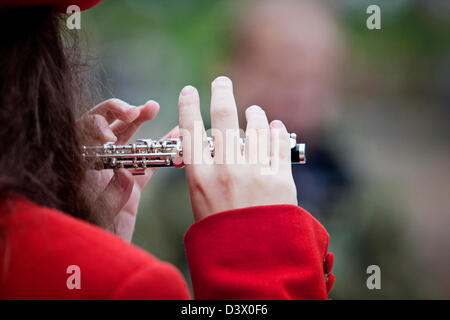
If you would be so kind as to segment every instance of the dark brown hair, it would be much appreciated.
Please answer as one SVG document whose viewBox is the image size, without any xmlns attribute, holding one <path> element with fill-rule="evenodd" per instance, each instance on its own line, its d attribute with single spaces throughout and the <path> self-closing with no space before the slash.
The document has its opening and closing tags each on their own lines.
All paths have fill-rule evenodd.
<svg viewBox="0 0 450 320">
<path fill-rule="evenodd" d="M 76 118 L 83 110 L 79 80 L 79 62 L 72 60 L 77 56 L 72 46 L 71 51 L 65 50 L 65 38 L 61 35 L 63 21 L 48 6 L 0 10 L 0 199 L 10 198 L 20 194 L 38 204 L 57 209 L 85 220 L 96 222 L 83 196 L 81 187 L 84 177 L 85 169 L 80 153 L 80 138 L 76 128 Z"/>
</svg>

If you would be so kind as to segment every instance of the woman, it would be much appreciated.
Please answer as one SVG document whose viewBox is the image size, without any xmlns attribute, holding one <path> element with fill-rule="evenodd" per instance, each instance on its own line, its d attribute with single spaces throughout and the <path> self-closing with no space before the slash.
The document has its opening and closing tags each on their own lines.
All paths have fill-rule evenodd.
<svg viewBox="0 0 450 320">
<path fill-rule="evenodd" d="M 159 110 L 158 104 L 152 100 L 137 108 L 117 99 L 105 101 L 83 114 L 78 66 L 72 59 L 74 51 L 64 51 L 60 24 L 55 10 L 63 10 L 68 1 L 52 0 L 18 0 L 0 3 L 0 28 L 2 35 L 0 55 L 0 138 L 2 151 L 0 155 L 0 297 L 6 299 L 190 299 L 185 281 L 177 269 L 130 244 L 141 193 L 153 173 L 135 178 L 125 170 L 94 172 L 88 169 L 79 152 L 82 144 L 126 143 L 143 123 L 154 118 Z M 274 121 L 269 125 L 264 111 L 255 105 L 247 109 L 247 140 L 244 155 L 234 138 L 238 136 L 238 118 L 230 79 L 220 76 L 212 82 L 211 115 L 216 157 L 211 157 L 205 146 L 206 136 L 200 112 L 198 91 L 189 85 L 181 91 L 179 101 L 179 127 L 168 134 L 183 137 L 183 156 L 195 222 L 185 234 L 185 245 L 196 299 L 326 299 L 335 277 L 330 272 L 333 260 L 331 254 L 327 254 L 328 236 L 324 228 L 308 213 L 297 206 L 296 191 L 290 168 L 290 150 L 288 134 L 282 122 Z M 265 153 L 265 161 L 255 163 L 249 160 L 264 148 L 266 139 L 248 134 L 255 130 L 265 133 L 270 142 L 270 152 Z M 69 2 L 86 9 L 100 1 L 73 0 Z M 235 152 L 240 164 L 217 160 L 227 158 L 230 152 Z M 267 169 L 276 173 L 269 175 L 260 174 Z"/>
</svg>

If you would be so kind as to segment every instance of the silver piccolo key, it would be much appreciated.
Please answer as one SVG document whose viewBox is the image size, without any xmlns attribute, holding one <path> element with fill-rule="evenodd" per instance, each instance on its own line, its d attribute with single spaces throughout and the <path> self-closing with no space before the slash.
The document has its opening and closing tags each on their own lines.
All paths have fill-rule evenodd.
<svg viewBox="0 0 450 320">
<path fill-rule="evenodd" d="M 165 140 L 139 139 L 134 143 L 126 145 L 116 145 L 112 142 L 99 146 L 83 146 L 82 151 L 82 156 L 92 164 L 92 168 L 99 170 L 124 168 L 130 170 L 133 175 L 141 175 L 145 174 L 147 168 L 156 167 L 183 167 L 184 165 L 182 158 L 182 143 L 180 138 L 170 138 Z M 302 164 L 306 163 L 305 150 L 305 144 L 301 144 L 297 143 L 297 137 L 295 133 L 290 133 L 291 155 L 291 162 L 294 164 Z M 208 143 L 212 156 L 214 156 L 214 147 L 212 138 L 208 137 Z M 241 139 L 241 145 L 245 143 L 244 139 Z"/>
</svg>

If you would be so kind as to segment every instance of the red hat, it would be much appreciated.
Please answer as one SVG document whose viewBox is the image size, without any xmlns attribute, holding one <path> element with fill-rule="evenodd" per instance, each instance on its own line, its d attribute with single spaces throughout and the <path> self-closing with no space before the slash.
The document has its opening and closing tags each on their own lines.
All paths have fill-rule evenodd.
<svg viewBox="0 0 450 320">
<path fill-rule="evenodd" d="M 79 6 L 81 10 L 85 10 L 91 8 L 97 4 L 102 0 L 2 0 L 0 3 L 0 9 L 3 8 L 24 7 L 27 6 L 53 6 L 60 12 L 66 12 L 67 7 L 71 5 L 75 5 Z"/>
</svg>

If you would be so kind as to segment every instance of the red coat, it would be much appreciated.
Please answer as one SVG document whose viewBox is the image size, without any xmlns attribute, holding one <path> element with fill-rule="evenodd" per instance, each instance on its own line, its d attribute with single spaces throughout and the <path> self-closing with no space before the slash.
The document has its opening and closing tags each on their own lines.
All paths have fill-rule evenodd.
<svg viewBox="0 0 450 320">
<path fill-rule="evenodd" d="M 189 299 L 190 295 L 182 275 L 173 265 L 161 261 L 144 251 L 123 241 L 119 238 L 90 224 L 57 211 L 36 205 L 26 200 L 14 202 L 3 200 L 0 204 L 0 299 Z M 327 257 L 328 233 L 307 211 L 292 205 L 276 205 L 244 208 L 216 214 L 193 224 L 185 235 L 185 245 L 196 299 L 326 299 L 334 277 L 330 274 L 326 277 L 331 268 L 332 256 Z M 79 265 L 81 289 L 67 289 L 67 279 L 72 275 L 66 271 L 69 265 Z"/>
</svg>

